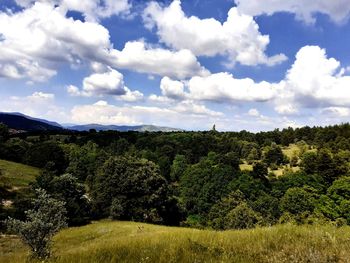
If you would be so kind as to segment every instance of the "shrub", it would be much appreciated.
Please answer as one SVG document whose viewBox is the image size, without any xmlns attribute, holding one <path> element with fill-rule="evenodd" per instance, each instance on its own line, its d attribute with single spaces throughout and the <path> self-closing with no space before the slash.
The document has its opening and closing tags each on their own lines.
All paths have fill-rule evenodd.
<svg viewBox="0 0 350 263">
<path fill-rule="evenodd" d="M 52 237 L 61 229 L 66 227 L 66 216 L 65 218 L 66 211 L 64 206 L 64 202 L 58 201 L 52 198 L 43 190 L 37 190 L 38 198 L 33 203 L 34 209 L 26 211 L 27 221 L 21 221 L 16 219 L 10 218 L 5 222 L 10 231 L 19 235 L 23 242 L 29 246 L 32 252 L 34 257 L 41 259 L 49 258 L 50 254 L 50 246 L 52 241 Z"/>
</svg>

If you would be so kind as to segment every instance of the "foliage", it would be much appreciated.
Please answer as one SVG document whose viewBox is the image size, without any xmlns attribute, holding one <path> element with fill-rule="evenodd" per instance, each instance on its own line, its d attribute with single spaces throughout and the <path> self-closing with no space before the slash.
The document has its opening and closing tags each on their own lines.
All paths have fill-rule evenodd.
<svg viewBox="0 0 350 263">
<path fill-rule="evenodd" d="M 53 142 L 43 142 L 41 143 L 33 144 L 26 153 L 25 160 L 26 163 L 32 166 L 43 168 L 48 162 L 52 162 L 54 164 L 54 168 L 57 172 L 57 174 L 63 173 L 67 166 L 67 161 L 65 157 L 65 154 L 63 150 L 57 143 Z"/>
<path fill-rule="evenodd" d="M 260 219 L 258 214 L 251 208 L 250 208 L 248 204 L 244 202 L 243 202 L 233 209 L 226 215 L 225 220 L 225 229 L 242 229 L 253 228 L 256 226 Z"/>
<path fill-rule="evenodd" d="M 2 123 L 0 123 L 0 143 L 2 143 L 6 141 L 8 139 L 9 135 L 9 130 L 7 126 Z"/>
<path fill-rule="evenodd" d="M 43 190 L 37 190 L 38 197 L 33 203 L 34 209 L 26 211 L 27 221 L 21 221 L 16 219 L 10 218 L 5 222 L 10 231 L 19 235 L 24 243 L 29 246 L 34 257 L 44 259 L 50 256 L 50 248 L 53 236 L 66 226 L 66 219 L 65 217 L 66 211 L 64 207 L 64 202 L 58 201 L 52 198 Z"/>
<path fill-rule="evenodd" d="M 284 195 L 281 200 L 280 205 L 282 212 L 288 212 L 294 215 L 299 214 L 301 214 L 305 212 L 309 212 L 312 213 L 315 206 L 315 204 L 314 189 L 306 188 L 295 187 L 293 188 L 289 188 Z"/>
<path fill-rule="evenodd" d="M 156 217 L 153 213 L 158 213 L 157 217 L 161 217 L 164 207 L 167 203 L 167 194 L 168 188 L 166 180 L 159 174 L 159 168 L 152 162 L 143 159 L 119 157 L 110 157 L 98 171 L 91 189 L 91 195 L 93 198 L 93 207 L 95 215 L 99 217 L 103 217 L 109 216 L 113 200 L 118 199 L 119 205 L 120 219 L 153 222 Z"/>
<path fill-rule="evenodd" d="M 91 208 L 88 200 L 85 195 L 85 188 L 75 177 L 70 174 L 66 174 L 59 176 L 54 175 L 48 171 L 43 171 L 43 173 L 37 178 L 37 182 L 36 186 L 40 188 L 44 189 L 53 197 L 58 200 L 64 201 L 67 214 L 66 214 L 68 223 L 70 226 L 74 226 L 86 224 L 90 221 L 90 212 Z"/>
<path fill-rule="evenodd" d="M 180 180 L 180 195 L 182 203 L 189 214 L 207 214 L 209 211 L 211 206 L 214 204 L 229 192 L 229 184 L 234 177 L 233 170 L 231 166 L 219 163 L 216 162 L 216 155 L 210 155 L 207 157 L 202 159 L 199 163 L 189 166 Z"/>
</svg>

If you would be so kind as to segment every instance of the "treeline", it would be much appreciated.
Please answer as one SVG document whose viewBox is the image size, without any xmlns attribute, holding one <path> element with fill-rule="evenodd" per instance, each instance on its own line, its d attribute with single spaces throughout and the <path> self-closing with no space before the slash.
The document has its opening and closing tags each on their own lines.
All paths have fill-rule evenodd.
<svg viewBox="0 0 350 263">
<path fill-rule="evenodd" d="M 249 228 L 258 225 L 271 225 L 280 222 L 350 224 L 350 176 L 349 172 L 350 152 L 350 124 L 343 124 L 338 126 L 276 130 L 269 132 L 251 133 L 246 131 L 221 133 L 214 130 L 205 132 L 144 133 L 132 132 L 97 132 L 93 130 L 85 132 L 35 133 L 30 134 L 10 135 L 6 126 L 0 124 L 0 158 L 31 165 L 42 169 L 42 173 L 31 186 L 33 190 L 39 188 L 43 189 L 53 197 L 65 202 L 69 225 L 80 225 L 89 223 L 92 219 L 110 218 L 120 220 L 131 220 L 161 224 L 201 227 L 210 227 L 216 229 L 232 229 Z M 10 209 L 0 207 L 1 218 L 10 216 L 22 219 L 25 210 L 29 208 L 32 190 L 14 197 L 7 185 L 1 185 L 0 189 L 1 199 L 12 197 L 15 201 Z M 283 154 L 282 147 L 294 143 L 298 149 L 291 158 Z M 241 163 L 253 165 L 252 171 L 240 170 Z M 272 171 L 283 167 L 283 176 L 276 177 Z"/>
</svg>

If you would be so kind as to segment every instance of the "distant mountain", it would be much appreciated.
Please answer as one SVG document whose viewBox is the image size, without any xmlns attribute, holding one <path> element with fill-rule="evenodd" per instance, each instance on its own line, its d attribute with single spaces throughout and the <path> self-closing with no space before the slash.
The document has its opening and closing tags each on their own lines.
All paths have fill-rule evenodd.
<svg viewBox="0 0 350 263">
<path fill-rule="evenodd" d="M 92 124 L 89 124 L 85 125 L 78 125 L 70 126 L 66 127 L 67 129 L 79 131 L 89 131 L 90 129 L 94 129 L 97 131 L 106 131 L 110 130 L 117 131 L 131 131 L 146 132 L 144 131 L 155 132 L 160 131 L 164 132 L 183 131 L 183 130 L 175 128 L 157 126 L 153 125 L 146 125 L 128 126 L 108 125 Z"/>
<path fill-rule="evenodd" d="M 50 125 L 59 127 L 63 128 L 63 125 L 62 125 L 58 123 L 53 121 L 49 121 L 44 119 L 36 118 L 30 116 L 17 112 L 10 112 L 12 113 L 8 113 L 10 114 L 26 117 L 28 119 L 37 121 L 46 123 Z"/>
<path fill-rule="evenodd" d="M 70 124 L 62 125 L 58 123 L 25 115 L 17 112 L 11 113 L 0 112 L 0 123 L 3 123 L 9 127 L 9 128 L 19 132 L 24 131 L 39 131 L 60 130 L 67 129 L 77 131 L 89 131 L 90 129 L 94 129 L 97 131 L 106 131 L 110 130 L 117 131 L 134 131 L 143 132 L 147 131 L 154 132 L 162 131 L 163 132 L 182 131 L 184 130 L 174 128 L 151 125 L 124 126 L 112 125 L 104 125 L 96 124 L 78 125 Z"/>
<path fill-rule="evenodd" d="M 4 123 L 6 125 L 11 129 L 22 131 L 40 131 L 59 130 L 63 130 L 63 127 L 57 123 L 35 118 L 19 113 L 0 113 L 0 123 Z"/>
</svg>

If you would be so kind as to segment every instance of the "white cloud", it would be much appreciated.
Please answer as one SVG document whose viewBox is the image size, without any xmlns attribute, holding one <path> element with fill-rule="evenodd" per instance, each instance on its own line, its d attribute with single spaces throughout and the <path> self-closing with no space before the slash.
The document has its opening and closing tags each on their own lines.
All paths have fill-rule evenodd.
<svg viewBox="0 0 350 263">
<path fill-rule="evenodd" d="M 280 104 L 275 106 L 275 111 L 282 115 L 294 115 L 298 113 L 298 109 L 295 104 L 294 106 L 292 103 L 282 103 Z"/>
<path fill-rule="evenodd" d="M 31 7 L 35 2 L 40 2 L 52 5 L 59 5 L 61 9 L 80 12 L 84 15 L 86 20 L 91 21 L 95 21 L 101 18 L 107 18 L 116 15 L 124 14 L 126 15 L 130 13 L 131 4 L 126 0 L 86 0 L 82 1 L 78 0 L 42 0 L 38 1 L 32 0 L 15 0 L 18 5 L 25 8 Z"/>
<path fill-rule="evenodd" d="M 111 95 L 118 99 L 130 102 L 134 102 L 143 99 L 143 94 L 138 91 L 132 91 L 127 87 L 125 86 L 124 79 L 123 75 L 119 72 L 111 68 L 106 68 L 106 72 L 94 73 L 87 77 L 83 81 L 83 87 L 81 91 L 79 88 L 73 85 L 69 85 L 67 88 L 67 92 L 72 96 L 83 96 L 90 97 L 95 96 L 99 97 Z"/>
<path fill-rule="evenodd" d="M 160 88 L 163 96 L 173 99 L 183 99 L 186 95 L 184 91 L 184 83 L 180 81 L 171 80 L 169 77 L 165 77 L 161 79 Z"/>
<path fill-rule="evenodd" d="M 348 19 L 350 14 L 350 9 L 349 0 L 313 0 L 309 1 L 301 0 L 285 0 L 281 1 L 277 0 L 235 0 L 237 7 L 241 12 L 252 16 L 256 16 L 265 14 L 267 15 L 271 15 L 277 12 L 285 12 L 294 13 L 297 19 L 302 20 L 310 24 L 315 22 L 315 14 L 320 13 L 328 15 L 333 21 L 337 23 L 341 23 Z"/>
<path fill-rule="evenodd" d="M 0 111 L 7 112 L 16 112 L 20 111 L 22 113 L 33 117 L 44 118 L 51 120 L 60 121 L 68 121 L 68 116 L 66 113 L 64 108 L 55 105 L 55 95 L 51 93 L 35 92 L 28 96 L 21 97 L 17 96 L 13 96 L 8 98 L 1 98 Z"/>
<path fill-rule="evenodd" d="M 253 108 L 248 111 L 248 115 L 254 117 L 259 117 L 260 115 L 259 111 L 257 109 Z"/>
<path fill-rule="evenodd" d="M 166 108 L 163 108 L 151 106 L 117 106 L 108 104 L 106 101 L 100 101 L 91 105 L 82 105 L 76 106 L 71 110 L 72 121 L 79 123 L 97 123 L 108 124 L 125 125 L 148 124 L 177 127 L 178 127 L 180 122 L 182 128 L 195 129 L 199 127 L 210 127 L 218 117 L 222 116 L 221 113 L 212 111 L 207 109 L 203 106 L 198 106 L 188 103 L 181 103 L 176 106 L 170 106 Z"/>
<path fill-rule="evenodd" d="M 126 93 L 123 75 L 119 72 L 115 70 L 111 69 L 109 71 L 102 73 L 95 73 L 83 79 L 83 92 L 89 96 L 94 95 L 123 95 Z"/>
<path fill-rule="evenodd" d="M 30 100 L 35 100 L 33 101 L 40 100 L 45 100 L 43 101 L 49 100 L 53 100 L 55 97 L 55 95 L 51 93 L 35 92 L 30 96 L 27 98 Z"/>
<path fill-rule="evenodd" d="M 273 85 L 267 82 L 256 83 L 251 79 L 248 78 L 244 79 L 236 79 L 229 73 L 226 72 L 222 73 L 213 74 L 207 77 L 194 77 L 188 81 L 188 86 L 191 99 L 200 100 L 205 100 L 221 102 L 224 101 L 267 101 L 272 99 L 275 95 L 275 91 Z"/>
<path fill-rule="evenodd" d="M 66 88 L 69 95 L 72 96 L 82 96 L 82 94 L 78 87 L 77 87 L 73 85 L 68 85 Z"/>
<path fill-rule="evenodd" d="M 90 64 L 92 69 L 98 73 L 108 66 L 116 68 L 123 68 L 147 74 L 167 75 L 178 78 L 183 78 L 195 75 L 205 75 L 209 72 L 201 66 L 194 55 L 188 50 L 172 51 L 159 48 L 154 48 L 141 41 L 128 42 L 122 51 L 115 50 L 110 40 L 109 30 L 96 22 L 84 22 L 66 17 L 67 10 L 61 6 L 55 7 L 46 1 L 36 3 L 21 11 L 14 13 L 0 12 L 0 77 L 19 79 L 23 78 L 35 81 L 46 81 L 57 73 L 58 68 L 68 64 L 72 68 L 85 63 Z M 78 2 L 83 5 L 82 1 Z"/>
<path fill-rule="evenodd" d="M 142 101 L 144 98 L 144 94 L 139 91 L 132 91 L 125 87 L 126 93 L 123 95 L 116 97 L 116 99 L 117 99 L 128 102 L 133 102 Z"/>
<path fill-rule="evenodd" d="M 111 55 L 108 59 L 110 64 L 118 68 L 130 69 L 142 73 L 156 74 L 164 76 L 165 75 L 177 78 L 186 78 L 195 75 L 205 75 L 209 74 L 208 70 L 201 66 L 191 51 L 184 49 L 177 51 L 172 51 L 160 48 L 153 48 L 141 41 L 126 42 L 124 49 L 122 51 L 114 50 L 111 51 Z"/>
<path fill-rule="evenodd" d="M 162 96 L 158 96 L 153 94 L 148 98 L 152 101 L 162 103 L 168 103 L 174 100 L 210 101 L 217 102 L 227 102 L 225 103 L 255 101 L 260 102 L 272 100 L 276 95 L 277 90 L 275 84 L 266 82 L 265 81 L 258 83 L 249 78 L 241 79 L 235 79 L 229 72 L 222 72 L 220 73 L 213 74 L 203 77 L 197 76 L 193 77 L 187 81 L 179 81 L 173 80 L 168 77 L 163 77 L 160 84 Z"/>
<path fill-rule="evenodd" d="M 270 83 L 265 81 L 257 82 L 249 78 L 241 79 L 234 78 L 232 74 L 225 72 L 217 73 L 202 77 L 198 76 L 193 77 L 187 81 L 175 81 L 167 77 L 162 78 L 160 87 L 162 96 L 152 95 L 148 98 L 154 102 L 163 103 L 168 103 L 175 99 L 182 100 L 224 102 L 228 103 L 237 102 L 265 102 L 271 104 L 266 107 L 273 106 L 276 112 L 282 115 L 305 115 L 299 110 L 313 108 L 323 108 L 336 109 L 328 107 L 350 107 L 350 76 L 345 75 L 346 70 L 340 66 L 340 62 L 333 58 L 328 58 L 325 50 L 317 46 L 305 46 L 298 51 L 296 58 L 290 69 L 287 71 L 284 79 L 277 83 Z"/>
<path fill-rule="evenodd" d="M 350 108 L 346 107 L 329 107 L 322 109 L 321 113 L 327 115 L 329 115 L 335 117 L 349 117 L 350 115 Z"/>
<path fill-rule="evenodd" d="M 350 76 L 344 75 L 345 70 L 340 67 L 340 62 L 333 58 L 328 58 L 325 50 L 317 46 L 304 46 L 296 55 L 296 60 L 287 73 L 285 79 L 278 84 L 279 95 L 277 101 L 278 105 L 277 111 L 282 112 L 284 111 L 294 113 L 301 107 L 313 108 L 335 106 L 346 106 L 350 105 Z"/>
<path fill-rule="evenodd" d="M 197 104 L 196 102 L 190 100 L 186 100 L 184 101 L 179 103 L 175 106 L 172 109 L 179 113 L 202 115 L 206 116 L 217 117 L 223 116 L 223 113 L 214 111 L 207 108 L 205 105 L 201 104 Z"/>
<path fill-rule="evenodd" d="M 66 18 L 64 13 L 48 4 L 38 2 L 29 8 L 17 13 L 8 13 L 0 12 L 0 33 L 2 36 L 0 43 L 0 76 L 11 78 L 28 78 L 35 81 L 45 81 L 56 74 L 57 67 L 62 63 L 74 64 L 79 63 L 81 59 L 95 59 L 95 54 L 103 53 L 103 49 L 110 46 L 108 31 L 102 26 L 94 23 L 84 22 Z"/>
<path fill-rule="evenodd" d="M 201 19 L 195 16 L 187 17 L 182 9 L 180 0 L 175 0 L 167 7 L 163 8 L 157 3 L 153 1 L 146 8 L 143 15 L 146 26 L 150 29 L 156 27 L 160 41 L 173 48 L 178 49 L 189 49 L 196 55 L 212 56 L 219 55 L 229 56 L 229 60 L 227 64 L 232 65 L 237 61 L 244 65 L 249 65 L 266 64 L 270 66 L 280 63 L 286 59 L 285 55 L 281 54 L 275 56 L 269 57 L 264 53 L 270 40 L 268 35 L 262 35 L 259 31 L 259 27 L 252 17 L 241 13 L 234 7 L 229 11 L 227 20 L 222 24 L 213 18 L 207 19 Z"/>
</svg>

